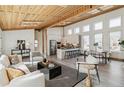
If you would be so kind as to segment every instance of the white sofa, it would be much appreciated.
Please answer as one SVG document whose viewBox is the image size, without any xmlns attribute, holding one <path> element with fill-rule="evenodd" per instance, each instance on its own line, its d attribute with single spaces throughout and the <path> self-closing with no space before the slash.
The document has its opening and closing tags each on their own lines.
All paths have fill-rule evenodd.
<svg viewBox="0 0 124 93">
<path fill-rule="evenodd" d="M 44 74 L 39 71 L 30 72 L 28 68 L 26 66 L 22 61 L 22 57 L 21 56 L 17 56 L 19 57 L 19 63 L 11 66 L 15 66 L 13 67 L 17 68 L 15 67 L 19 68 L 24 69 L 24 70 L 26 73 L 26 75 L 20 76 L 10 81 L 9 81 L 6 71 L 6 67 L 9 67 L 10 66 L 10 62 L 7 56 L 6 55 L 2 55 L 0 58 L 0 86 L 2 87 L 6 86 L 7 87 L 45 87 L 45 78 Z"/>
</svg>

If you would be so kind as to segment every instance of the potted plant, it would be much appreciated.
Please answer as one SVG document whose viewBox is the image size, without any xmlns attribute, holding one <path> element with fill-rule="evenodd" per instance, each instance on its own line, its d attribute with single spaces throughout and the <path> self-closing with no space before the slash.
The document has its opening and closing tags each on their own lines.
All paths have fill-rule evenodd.
<svg viewBox="0 0 124 93">
<path fill-rule="evenodd" d="M 124 47 L 124 40 L 119 40 L 119 44 L 123 49 Z"/>
<path fill-rule="evenodd" d="M 98 42 L 97 42 L 93 44 L 95 48 L 95 51 L 97 51 Z"/>
</svg>

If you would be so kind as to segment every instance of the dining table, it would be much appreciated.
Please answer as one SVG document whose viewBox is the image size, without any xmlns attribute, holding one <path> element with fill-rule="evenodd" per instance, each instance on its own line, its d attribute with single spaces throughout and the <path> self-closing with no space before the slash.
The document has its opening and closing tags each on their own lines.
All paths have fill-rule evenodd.
<svg viewBox="0 0 124 93">
<path fill-rule="evenodd" d="M 86 57 L 89 55 L 91 55 L 95 57 L 95 58 L 99 58 L 99 60 L 102 59 L 102 63 L 107 64 L 107 57 L 108 59 L 107 55 L 107 51 L 99 51 L 101 52 L 97 51 L 92 51 L 94 50 L 87 51 L 85 50 L 83 51 L 84 61 L 86 61 Z"/>
</svg>

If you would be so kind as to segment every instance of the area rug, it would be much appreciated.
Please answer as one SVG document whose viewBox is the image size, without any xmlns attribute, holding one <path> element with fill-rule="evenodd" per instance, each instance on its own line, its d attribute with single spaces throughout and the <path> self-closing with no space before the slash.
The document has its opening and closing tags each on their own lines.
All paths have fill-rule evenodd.
<svg viewBox="0 0 124 93">
<path fill-rule="evenodd" d="M 62 69 L 62 74 L 53 79 L 50 80 L 46 80 L 45 84 L 46 82 L 45 86 L 48 87 L 73 87 L 83 80 L 87 77 L 87 74 L 85 73 L 79 73 L 79 77 L 77 79 L 77 70 L 61 64 L 58 65 L 61 65 Z M 34 68 L 28 68 L 31 70 L 33 69 L 33 71 L 35 67 L 36 70 L 36 65 Z"/>
</svg>

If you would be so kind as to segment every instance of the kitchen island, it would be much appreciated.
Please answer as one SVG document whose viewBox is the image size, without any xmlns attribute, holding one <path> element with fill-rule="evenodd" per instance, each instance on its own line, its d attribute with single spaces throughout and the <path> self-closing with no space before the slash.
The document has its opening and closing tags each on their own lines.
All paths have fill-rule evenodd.
<svg viewBox="0 0 124 93">
<path fill-rule="evenodd" d="M 80 48 L 72 48 L 68 49 L 57 49 L 57 58 L 59 59 L 63 59 L 67 58 L 69 57 L 67 56 L 72 57 L 79 54 L 80 52 Z"/>
</svg>

